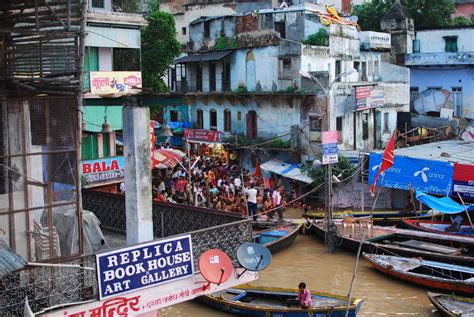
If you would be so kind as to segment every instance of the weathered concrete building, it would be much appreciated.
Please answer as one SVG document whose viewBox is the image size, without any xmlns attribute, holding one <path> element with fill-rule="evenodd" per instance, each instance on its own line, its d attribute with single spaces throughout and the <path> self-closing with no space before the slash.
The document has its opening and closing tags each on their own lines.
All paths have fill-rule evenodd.
<svg viewBox="0 0 474 317">
<path fill-rule="evenodd" d="M 459 117 L 474 119 L 474 93 L 472 89 L 474 85 L 474 44 L 472 40 L 474 36 L 474 27 L 456 28 L 421 30 L 415 33 L 414 52 L 406 54 L 406 64 L 411 70 L 411 91 L 413 101 L 421 94 L 428 94 L 427 90 L 442 91 L 446 98 L 445 102 L 433 103 L 433 107 L 425 108 L 426 112 L 430 112 L 434 116 L 440 116 L 448 118 Z M 445 108 L 443 115 L 441 108 Z M 421 114 L 426 114 L 424 110 Z"/>
</svg>

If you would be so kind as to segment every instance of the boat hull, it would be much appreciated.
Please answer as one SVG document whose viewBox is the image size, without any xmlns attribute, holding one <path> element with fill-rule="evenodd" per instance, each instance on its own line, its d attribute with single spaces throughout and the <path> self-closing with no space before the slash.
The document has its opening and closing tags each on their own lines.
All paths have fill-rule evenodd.
<svg viewBox="0 0 474 317">
<path fill-rule="evenodd" d="M 467 283 L 463 281 L 454 281 L 456 280 L 448 281 L 445 279 L 439 279 L 425 275 L 412 274 L 402 271 L 395 269 L 390 265 L 383 265 L 372 259 L 371 255 L 364 253 L 363 255 L 366 260 L 378 271 L 395 278 L 401 280 L 414 284 L 425 287 L 433 289 L 440 290 L 448 292 L 453 292 L 461 294 L 467 294 L 471 295 L 474 294 L 474 282 Z"/>
<path fill-rule="evenodd" d="M 424 220 L 408 219 L 404 218 L 402 221 L 402 225 L 406 228 L 413 230 L 415 230 L 446 235 L 455 236 L 463 236 L 471 238 L 474 240 L 474 228 L 471 226 L 463 226 L 461 227 L 467 230 L 464 232 L 447 232 L 443 230 L 438 230 L 447 227 L 451 224 L 449 222 L 433 221 L 428 220 Z"/>
<path fill-rule="evenodd" d="M 304 309 L 297 307 L 288 307 L 282 303 L 270 305 L 260 302 L 253 303 L 230 299 L 218 292 L 218 293 L 199 297 L 198 300 L 202 303 L 221 311 L 242 316 L 260 316 L 264 317 L 271 316 L 286 316 L 290 317 L 297 316 L 318 316 L 322 317 L 333 316 L 346 316 L 347 305 L 316 307 L 309 309 Z M 296 298 L 296 292 L 282 289 L 270 288 L 238 288 L 224 291 L 222 292 L 229 292 L 236 291 L 236 295 L 240 291 L 250 294 L 256 295 L 257 294 L 270 296 L 278 294 L 280 299 L 289 297 Z M 350 306 L 348 316 L 356 316 L 361 306 L 363 301 L 359 299 L 355 299 Z M 347 298 L 341 296 L 328 294 L 319 294 L 316 296 L 324 296 L 328 298 L 333 298 L 340 301 L 345 300 L 347 303 Z M 235 296 L 239 298 L 244 296 Z M 256 291 L 256 293 L 251 292 Z"/>
<path fill-rule="evenodd" d="M 440 294 L 429 292 L 426 293 L 428 298 L 442 316 L 451 317 L 456 317 L 463 316 L 470 317 L 474 316 L 474 299 L 470 298 L 462 297 L 451 295 Z"/>
<path fill-rule="evenodd" d="M 257 233 L 257 236 L 264 237 L 266 232 L 270 233 L 276 230 L 283 229 L 288 231 L 288 234 L 285 235 L 271 241 L 262 244 L 268 248 L 272 254 L 280 251 L 292 245 L 299 233 L 303 225 L 301 224 L 293 224 L 277 227 Z"/>
</svg>

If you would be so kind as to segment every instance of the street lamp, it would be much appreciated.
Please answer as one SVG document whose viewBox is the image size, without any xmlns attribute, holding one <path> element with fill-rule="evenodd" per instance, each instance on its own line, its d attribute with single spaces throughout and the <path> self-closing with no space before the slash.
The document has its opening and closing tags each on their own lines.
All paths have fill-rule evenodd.
<svg viewBox="0 0 474 317">
<path fill-rule="evenodd" d="M 337 233 L 337 229 L 333 223 L 332 188 L 333 179 L 332 170 L 332 165 L 327 163 L 327 204 L 326 208 L 327 212 L 327 222 L 325 240 L 326 248 L 329 253 L 334 253 L 336 248 L 335 237 Z M 321 83 L 319 79 L 315 77 L 304 71 L 299 72 L 301 76 L 308 78 L 314 81 L 321 87 L 324 92 L 325 97 L 326 101 L 327 130 L 330 131 L 330 122 L 331 94 L 334 84 L 341 78 L 357 72 L 357 69 L 352 68 L 347 71 L 337 75 L 327 88 Z M 317 167 L 320 166 L 320 162 L 316 160 L 313 163 L 313 167 Z"/>
</svg>

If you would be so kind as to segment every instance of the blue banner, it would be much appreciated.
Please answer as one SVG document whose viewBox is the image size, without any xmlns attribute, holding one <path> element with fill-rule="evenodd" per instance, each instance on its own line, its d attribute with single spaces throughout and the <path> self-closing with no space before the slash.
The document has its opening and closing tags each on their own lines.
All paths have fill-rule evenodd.
<svg viewBox="0 0 474 317">
<path fill-rule="evenodd" d="M 447 162 L 426 160 L 415 158 L 395 156 L 393 166 L 385 172 L 385 175 L 381 175 L 378 180 L 377 186 L 392 188 L 397 189 L 409 190 L 411 185 L 413 189 L 427 193 L 443 195 L 448 195 L 451 190 L 453 178 L 453 166 Z M 370 158 L 369 179 L 368 181 L 371 185 L 380 166 L 382 158 L 382 153 L 370 153 Z"/>
<path fill-rule="evenodd" d="M 191 276 L 194 274 L 191 236 L 187 235 L 169 239 L 156 241 L 141 245 L 99 254 L 96 255 L 97 270 L 99 293 L 100 299 L 121 294 L 126 293 Z"/>
</svg>

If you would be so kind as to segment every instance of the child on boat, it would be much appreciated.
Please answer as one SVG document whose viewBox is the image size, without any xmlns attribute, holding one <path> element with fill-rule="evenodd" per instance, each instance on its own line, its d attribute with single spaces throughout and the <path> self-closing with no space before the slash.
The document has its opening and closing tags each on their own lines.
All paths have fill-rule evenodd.
<svg viewBox="0 0 474 317">
<path fill-rule="evenodd" d="M 289 307 L 293 305 L 299 305 L 301 308 L 306 309 L 311 307 L 312 302 L 312 298 L 309 290 L 307 288 L 306 290 L 306 285 L 304 282 L 300 282 L 298 286 L 299 290 L 297 299 L 288 299 L 287 302 L 287 306 Z"/>
</svg>

